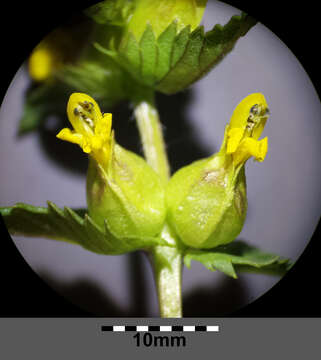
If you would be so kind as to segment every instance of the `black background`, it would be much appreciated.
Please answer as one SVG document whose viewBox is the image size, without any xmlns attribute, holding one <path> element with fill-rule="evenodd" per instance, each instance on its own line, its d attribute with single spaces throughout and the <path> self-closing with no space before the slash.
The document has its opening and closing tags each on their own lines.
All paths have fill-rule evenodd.
<svg viewBox="0 0 321 360">
<path fill-rule="evenodd" d="M 1 39 L 0 43 L 1 53 L 1 100 L 15 73 L 27 57 L 34 46 L 50 31 L 69 18 L 72 13 L 80 10 L 94 3 L 93 1 L 55 1 L 6 2 L 1 4 Z M 0 317 L 80 317 L 92 315 L 79 309 L 57 294 L 38 277 L 30 268 L 16 249 L 0 218 L 2 232 L 0 242 Z M 309 75 L 318 93 L 320 94 L 319 46 L 320 42 L 320 19 L 316 3 L 309 2 L 309 7 L 300 2 L 289 2 L 289 6 L 281 5 L 280 1 L 259 2 L 239 1 L 225 1 L 229 4 L 243 10 L 257 19 L 275 33 L 291 50 L 297 57 Z M 266 294 L 248 306 L 230 315 L 238 317 L 321 317 L 321 296 L 319 291 L 319 268 L 320 244 L 317 231 L 309 245 L 292 270 L 276 285 Z"/>
</svg>

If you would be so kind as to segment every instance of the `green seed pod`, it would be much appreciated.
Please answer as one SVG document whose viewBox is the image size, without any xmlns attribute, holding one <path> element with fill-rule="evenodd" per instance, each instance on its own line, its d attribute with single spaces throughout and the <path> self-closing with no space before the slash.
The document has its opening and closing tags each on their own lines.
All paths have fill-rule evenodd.
<svg viewBox="0 0 321 360">
<path fill-rule="evenodd" d="M 265 99 L 262 94 L 251 94 L 239 104 L 232 115 L 230 123 L 226 128 L 223 144 L 219 152 L 209 158 L 195 162 L 179 170 L 172 178 L 168 184 L 166 191 L 166 201 L 168 209 L 168 221 L 184 244 L 193 248 L 206 249 L 229 243 L 235 239 L 242 229 L 246 216 L 247 206 L 245 173 L 244 164 L 252 155 L 258 161 L 263 161 L 267 152 L 267 138 L 258 140 L 266 122 L 269 113 Z"/>
</svg>

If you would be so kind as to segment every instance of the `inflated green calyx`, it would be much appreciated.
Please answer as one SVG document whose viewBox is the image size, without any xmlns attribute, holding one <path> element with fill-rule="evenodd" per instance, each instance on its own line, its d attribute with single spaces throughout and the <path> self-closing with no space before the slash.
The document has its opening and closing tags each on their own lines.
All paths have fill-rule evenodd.
<svg viewBox="0 0 321 360">
<path fill-rule="evenodd" d="M 240 232 L 243 226 L 246 214 L 247 205 L 246 194 L 246 188 L 244 172 L 244 168 L 235 173 L 232 164 L 227 165 L 223 163 L 222 155 L 214 155 L 216 156 L 196 162 L 178 171 L 170 181 L 167 189 L 166 198 L 168 209 L 168 220 L 184 244 L 191 247 L 202 249 L 212 248 L 233 241 Z"/>
<path fill-rule="evenodd" d="M 168 209 L 168 220 L 172 227 L 185 245 L 193 248 L 204 249 L 213 248 L 219 245 L 228 244 L 236 238 L 242 229 L 245 220 L 247 208 L 246 185 L 244 164 L 251 157 L 260 162 L 264 160 L 268 150 L 268 138 L 258 140 L 269 117 L 269 110 L 264 96 L 258 92 L 248 96 L 240 102 L 234 111 L 229 123 L 226 127 L 223 143 L 219 152 L 211 157 L 193 163 L 181 169 L 173 176 L 168 185 L 166 193 L 166 201 Z"/>
<path fill-rule="evenodd" d="M 93 159 L 90 160 L 87 178 L 87 199 L 89 214 L 98 224 L 102 225 L 106 221 L 109 229 L 115 236 L 122 237 L 130 236 L 143 237 L 153 237 L 159 235 L 162 229 L 165 218 L 165 212 L 164 189 L 159 177 L 149 165 L 140 157 L 133 153 L 126 150 L 115 143 L 113 147 L 111 160 L 106 170 Z"/>
</svg>

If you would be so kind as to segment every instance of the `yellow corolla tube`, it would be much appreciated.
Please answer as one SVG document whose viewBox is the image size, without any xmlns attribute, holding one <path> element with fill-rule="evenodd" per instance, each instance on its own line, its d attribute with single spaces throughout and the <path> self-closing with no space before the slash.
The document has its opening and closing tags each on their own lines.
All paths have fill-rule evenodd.
<svg viewBox="0 0 321 360">
<path fill-rule="evenodd" d="M 110 157 L 112 136 L 111 132 L 112 120 L 112 114 L 108 113 L 103 114 L 95 100 L 88 95 L 81 93 L 73 93 L 70 97 L 67 106 L 67 112 L 68 118 L 73 127 L 73 130 L 66 128 L 62 129 L 57 135 L 57 138 L 77 144 L 81 147 L 84 152 L 90 154 L 104 169 L 107 164 Z"/>
<path fill-rule="evenodd" d="M 234 111 L 230 120 L 226 133 L 227 139 L 223 142 L 226 143 L 226 154 L 231 154 L 233 158 L 233 162 L 236 168 L 239 164 L 243 164 L 252 156 L 258 161 L 263 161 L 268 151 L 268 141 L 267 136 L 261 140 L 258 140 L 263 131 L 265 125 L 270 113 L 268 107 L 265 97 L 260 93 L 255 93 L 248 96 L 240 102 Z"/>
</svg>

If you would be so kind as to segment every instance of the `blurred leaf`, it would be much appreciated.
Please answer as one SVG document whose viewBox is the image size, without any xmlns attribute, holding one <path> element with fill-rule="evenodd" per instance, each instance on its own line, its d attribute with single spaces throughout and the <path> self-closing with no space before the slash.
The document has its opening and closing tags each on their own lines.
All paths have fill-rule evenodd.
<svg viewBox="0 0 321 360">
<path fill-rule="evenodd" d="M 106 0 L 98 3 L 90 7 L 84 11 L 85 14 L 94 20 L 97 24 L 107 24 L 107 23 L 115 25 L 121 25 L 125 24 L 132 11 L 134 6 L 133 1 L 129 0 Z"/>
<path fill-rule="evenodd" d="M 40 207 L 19 203 L 12 207 L 8 207 L 0 208 L 0 212 L 9 231 L 13 235 L 19 235 L 37 237 L 43 237 L 67 242 L 79 245 L 90 251 L 100 254 L 111 255 L 117 255 L 157 245 L 167 245 L 167 242 L 159 238 L 146 238 L 142 239 L 132 238 L 116 238 L 109 230 L 106 222 L 104 229 L 99 228 L 92 219 L 86 213 L 82 218 L 80 215 L 84 214 L 84 210 L 75 211 L 67 207 L 63 210 L 59 208 L 51 202 L 48 202 L 48 208 Z"/>
<path fill-rule="evenodd" d="M 85 61 L 76 65 L 70 65 L 66 66 L 56 75 L 58 79 L 65 82 L 72 90 L 72 92 L 80 92 L 88 94 L 98 102 L 102 101 L 105 106 L 111 106 L 113 105 L 125 97 L 125 92 L 123 84 L 122 73 L 114 64 L 107 64 L 103 66 L 97 62 Z M 65 101 L 67 101 L 67 93 Z"/>
<path fill-rule="evenodd" d="M 49 115 L 58 114 L 65 114 L 66 104 L 67 103 L 66 94 L 68 94 L 66 86 L 59 82 L 53 81 L 52 79 L 41 84 L 32 86 L 26 92 L 24 104 L 18 130 L 19 134 L 23 134 L 36 129 Z"/>
<path fill-rule="evenodd" d="M 235 270 L 239 271 L 271 274 L 283 276 L 289 269 L 291 265 L 288 259 L 284 259 L 277 255 L 264 252 L 255 247 L 248 245 L 241 241 L 236 241 L 227 245 L 218 247 L 208 251 L 201 251 L 188 249 L 184 258 L 185 265 L 189 268 L 192 260 L 199 261 L 208 269 L 212 271 L 220 271 L 236 279 L 237 277 Z"/>
<path fill-rule="evenodd" d="M 105 108 L 111 107 L 126 97 L 126 85 L 123 72 L 111 59 L 104 59 L 104 65 L 97 61 L 83 61 L 76 64 L 72 64 L 66 65 L 55 71 L 51 78 L 44 82 L 36 85 L 32 85 L 26 92 L 22 115 L 19 125 L 19 134 L 23 134 L 34 130 L 41 124 L 45 122 L 50 115 L 57 115 L 66 119 L 66 107 L 69 96 L 74 92 L 82 92 L 88 94 L 93 97 Z"/>
<path fill-rule="evenodd" d="M 273 264 L 258 268 L 256 267 L 244 265 L 235 265 L 234 267 L 237 273 L 241 272 L 248 273 L 259 274 L 277 276 L 282 276 L 289 270 L 290 270 L 293 265 L 293 264 L 286 259 L 283 259 Z"/>
<path fill-rule="evenodd" d="M 177 26 L 174 21 L 156 40 L 152 27 L 148 24 L 139 43 L 137 41 L 133 34 L 129 33 L 125 41 L 123 41 L 117 50 L 107 49 L 97 43 L 95 45 L 98 50 L 112 58 L 122 66 L 138 82 L 143 85 L 148 86 L 167 94 L 171 94 L 183 90 L 202 77 L 231 51 L 239 38 L 247 33 L 251 27 L 255 25 L 257 21 L 245 14 L 233 16 L 229 22 L 224 26 L 218 24 L 210 31 L 204 34 L 203 27 L 199 27 L 190 33 L 190 26 L 186 27 L 177 34 Z"/>
</svg>

